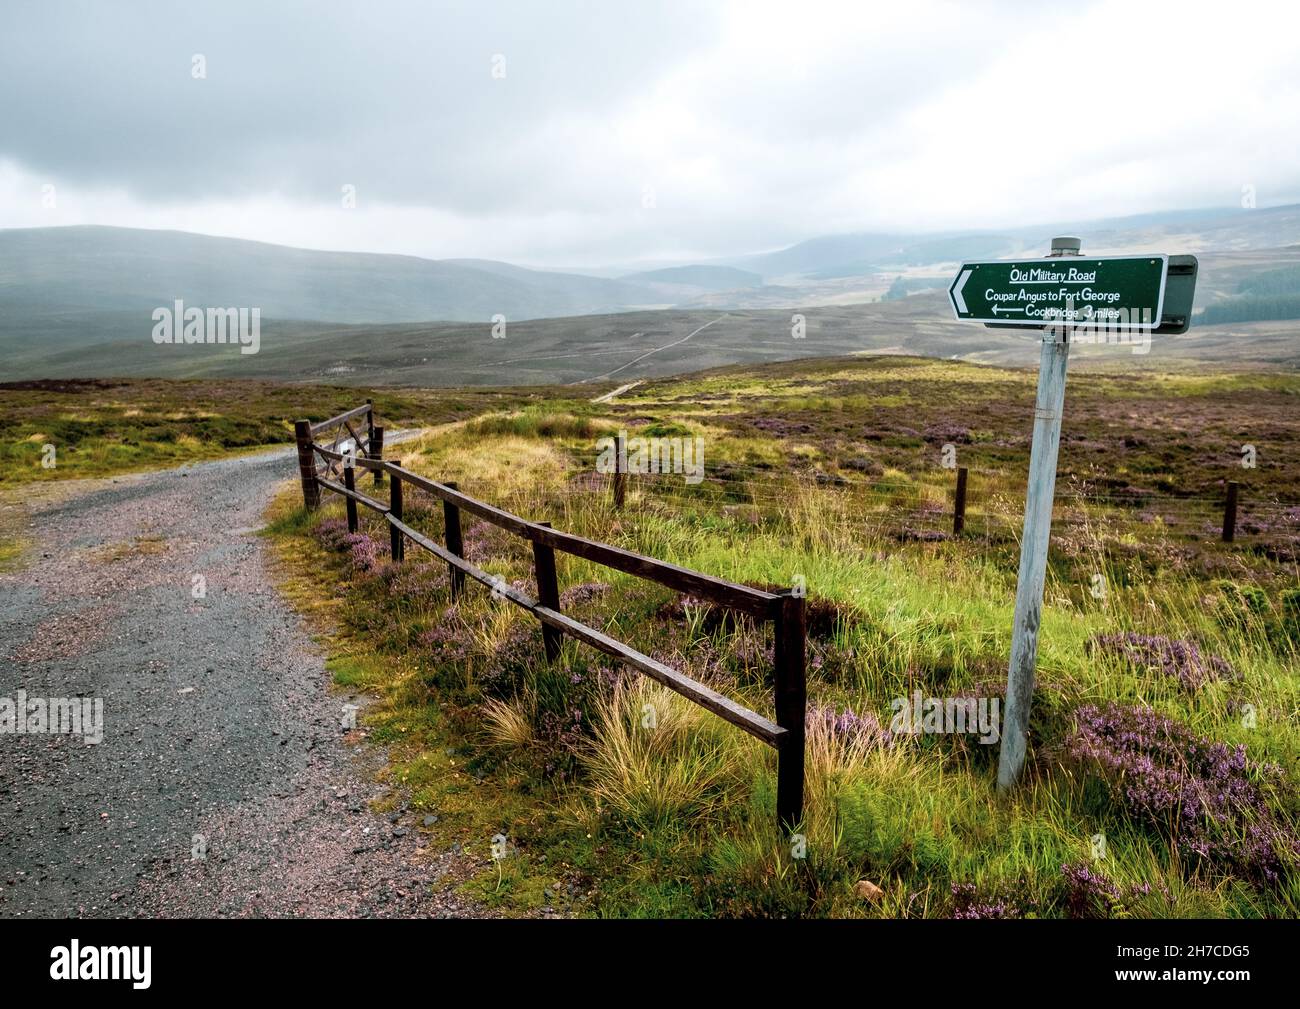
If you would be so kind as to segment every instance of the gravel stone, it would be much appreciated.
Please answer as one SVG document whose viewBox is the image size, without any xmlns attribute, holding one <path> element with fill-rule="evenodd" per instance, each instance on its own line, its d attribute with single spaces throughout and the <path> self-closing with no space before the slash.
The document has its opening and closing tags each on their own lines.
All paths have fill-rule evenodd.
<svg viewBox="0 0 1300 1009">
<path fill-rule="evenodd" d="M 271 583 L 266 544 L 255 534 L 276 487 L 296 477 L 293 452 L 277 452 L 134 476 L 46 485 L 24 494 L 37 563 L 0 575 L 0 696 L 102 698 L 105 735 L 97 746 L 65 735 L 0 735 L 0 917 L 485 917 L 490 912 L 454 892 L 456 884 L 481 867 L 469 856 L 416 844 L 370 809 L 386 795 L 375 779 L 386 758 L 381 748 L 336 733 L 343 697 L 331 693 L 322 653 Z M 204 576 L 206 594 L 195 598 L 195 575 Z"/>
</svg>

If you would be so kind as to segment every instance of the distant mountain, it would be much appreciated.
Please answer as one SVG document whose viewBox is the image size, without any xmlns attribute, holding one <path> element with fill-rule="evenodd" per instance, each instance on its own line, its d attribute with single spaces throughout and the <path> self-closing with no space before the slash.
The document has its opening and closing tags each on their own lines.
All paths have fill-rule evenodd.
<svg viewBox="0 0 1300 1009">
<path fill-rule="evenodd" d="M 89 313 L 68 323 L 83 334 L 80 342 L 51 343 L 42 329 L 0 331 L 0 355 L 5 379 L 138 376 L 260 379 L 361 385 L 437 386 L 625 382 L 725 365 L 855 354 L 906 354 L 1032 367 L 1038 360 L 1040 334 L 956 323 L 944 290 L 924 290 L 881 303 L 814 306 L 803 309 L 803 336 L 795 339 L 790 309 L 671 309 L 513 322 L 499 340 L 488 323 L 428 322 L 362 326 L 273 320 L 263 325 L 259 353 L 243 356 L 237 347 L 215 345 L 155 346 L 139 327 L 138 313 Z M 1146 374 L 1197 366 L 1297 369 L 1300 365 L 1300 322 L 1265 320 L 1194 326 L 1185 336 L 1152 338 L 1149 353 L 1083 343 L 1072 350 L 1071 367 L 1119 368 Z M 1299 250 L 1205 255 L 1201 269 L 1218 285 L 1237 290 L 1242 276 L 1255 272 L 1300 269 Z"/>
<path fill-rule="evenodd" d="M 652 270 L 626 275 L 623 280 L 638 283 L 661 284 L 696 288 L 713 291 L 724 291 L 761 286 L 763 282 L 762 276 L 752 272 L 724 266 L 691 265 Z"/>
<path fill-rule="evenodd" d="M 431 320 L 486 321 L 499 312 L 511 320 L 616 311 L 662 304 L 660 292 L 623 281 L 538 271 L 483 261 L 435 261 L 408 256 L 312 251 L 250 241 L 178 232 L 99 227 L 0 230 L 0 325 L 79 312 L 141 311 L 145 325 L 153 308 L 182 297 L 189 305 L 259 307 L 263 317 L 351 323 L 409 322 Z"/>
<path fill-rule="evenodd" d="M 722 261 L 729 265 L 757 272 L 767 279 L 789 276 L 807 276 L 840 268 L 849 263 L 889 262 L 898 256 L 909 239 L 902 235 L 862 233 L 813 238 L 783 249 L 771 252 L 744 256 Z"/>
<path fill-rule="evenodd" d="M 1087 253 L 1195 252 L 1201 259 L 1195 306 L 1201 326 L 1162 347 L 1178 360 L 1248 360 L 1294 367 L 1300 347 L 1300 322 L 1291 320 L 1300 260 L 1300 205 L 1260 210 L 1183 212 L 1002 231 L 914 235 L 875 233 L 818 237 L 789 248 L 726 262 L 686 264 L 617 276 L 536 270 L 496 261 L 314 251 L 178 232 L 96 227 L 0 230 L 0 359 L 4 376 L 210 375 L 436 384 L 499 384 L 637 376 L 760 359 L 869 351 L 901 352 L 1018 362 L 1033 340 L 954 323 L 943 292 L 956 260 L 1042 254 L 1054 234 L 1078 234 Z M 151 341 L 153 311 L 180 298 L 191 308 L 260 308 L 263 340 L 256 356 L 226 346 L 160 348 Z M 789 341 L 794 313 L 807 316 L 808 340 Z M 503 340 L 489 325 L 499 313 L 509 324 Z"/>
<path fill-rule="evenodd" d="M 533 292 L 539 303 L 548 303 L 560 297 L 574 304 L 588 304 L 596 307 L 575 314 L 611 310 L 611 306 L 630 308 L 657 306 L 663 301 L 650 286 L 637 284 L 629 278 L 615 279 L 577 273 L 530 269 L 499 261 L 478 259 L 448 259 L 436 261 L 440 264 L 461 267 L 507 279 Z M 539 314 L 509 315 L 510 318 L 550 317 L 554 313 L 544 312 Z M 435 318 L 453 318 L 448 316 L 439 316 Z"/>
<path fill-rule="evenodd" d="M 1261 209 L 1210 209 L 1164 212 L 1101 220 L 1060 222 L 999 232 L 960 231 L 914 234 L 864 232 L 813 238 L 780 250 L 719 260 L 719 263 L 760 273 L 767 283 L 790 284 L 798 279 L 819 280 L 859 276 L 905 268 L 946 266 L 961 260 L 1046 254 L 1051 237 L 1074 234 L 1084 239 L 1084 251 L 1098 253 L 1162 251 L 1170 253 L 1195 253 L 1203 251 L 1239 251 L 1274 248 L 1295 242 L 1300 235 L 1300 204 Z"/>
</svg>

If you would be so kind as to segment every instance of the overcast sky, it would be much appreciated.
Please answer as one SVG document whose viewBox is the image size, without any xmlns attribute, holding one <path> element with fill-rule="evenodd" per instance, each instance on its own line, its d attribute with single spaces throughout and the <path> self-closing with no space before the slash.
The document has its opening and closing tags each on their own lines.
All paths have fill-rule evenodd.
<svg viewBox="0 0 1300 1009">
<path fill-rule="evenodd" d="M 1007 226 L 1180 208 L 1238 206 L 1248 184 L 1261 207 L 1300 200 L 1300 41 L 1293 4 L 1103 2 L 1008 4 L 786 0 L 775 2 L 412 3 L 364 2 L 79 3 L 6 0 L 0 40 L 0 228 L 83 223 L 181 229 L 313 247 L 500 259 L 545 267 L 704 258 L 770 249 L 829 232 Z M 344 186 L 355 187 L 355 208 L 344 207 Z"/>
</svg>

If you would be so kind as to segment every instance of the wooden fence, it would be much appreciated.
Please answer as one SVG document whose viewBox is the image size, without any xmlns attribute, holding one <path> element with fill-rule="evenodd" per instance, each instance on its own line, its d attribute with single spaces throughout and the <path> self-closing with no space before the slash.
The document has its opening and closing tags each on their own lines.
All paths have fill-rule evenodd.
<svg viewBox="0 0 1300 1009">
<path fill-rule="evenodd" d="M 804 780 L 806 696 L 806 623 L 804 598 L 789 591 L 774 593 L 731 582 L 552 528 L 549 523 L 529 521 L 459 492 L 455 484 L 433 481 L 382 459 L 383 427 L 376 427 L 372 403 L 315 424 L 300 419 L 295 426 L 304 503 L 309 510 L 319 506 L 321 487 L 345 498 L 349 531 L 357 531 L 359 505 L 383 516 L 389 526 L 391 559 L 401 563 L 408 540 L 448 563 L 452 598 L 460 596 L 467 575 L 536 617 L 541 624 L 546 661 L 557 661 L 564 634 L 614 657 L 774 748 L 777 753 L 777 821 L 782 830 L 794 831 L 802 818 Z M 561 612 L 555 551 L 572 555 L 664 586 L 774 627 L 774 722 L 680 672 Z M 467 513 L 532 542 L 537 600 L 463 558 L 460 513 Z M 441 545 L 403 521 L 404 485 L 439 498 L 443 503 L 444 541 Z M 387 504 L 356 489 L 355 468 L 371 471 L 378 487 L 388 475 L 389 497 Z M 364 416 L 368 436 L 362 453 L 362 439 L 352 422 Z M 316 439 L 333 431 L 329 446 Z M 325 463 L 325 475 L 317 470 L 317 456 Z M 350 447 L 342 440 L 345 430 L 352 440 Z"/>
</svg>

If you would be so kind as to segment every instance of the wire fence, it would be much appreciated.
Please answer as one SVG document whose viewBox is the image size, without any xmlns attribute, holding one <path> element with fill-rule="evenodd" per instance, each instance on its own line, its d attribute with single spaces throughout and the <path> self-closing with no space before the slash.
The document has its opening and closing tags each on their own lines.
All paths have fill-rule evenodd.
<svg viewBox="0 0 1300 1009">
<path fill-rule="evenodd" d="M 792 475 L 764 465 L 727 466 L 690 478 L 680 473 L 626 474 L 629 509 L 657 501 L 680 507 L 741 508 L 748 506 L 770 513 L 794 509 L 798 496 L 816 491 L 827 510 L 843 521 L 871 523 L 904 538 L 935 539 L 955 535 L 954 516 L 957 509 L 956 474 L 947 484 L 889 476 L 853 480 L 812 471 Z M 1300 545 L 1300 504 L 1273 497 L 1244 495 L 1236 498 L 1234 516 L 1227 516 L 1227 496 L 1181 495 L 1146 491 L 1122 492 L 1087 486 L 1058 484 L 1052 524 L 1059 530 L 1091 525 L 1114 535 L 1157 529 L 1172 537 L 1199 540 L 1224 539 L 1226 519 L 1231 519 L 1231 540 L 1249 546 L 1275 542 L 1294 552 Z M 968 471 L 961 536 L 997 538 L 1019 535 L 1024 509 L 1024 489 L 1013 489 L 1005 475 Z M 588 473 L 574 481 L 575 489 L 613 496 L 617 474 Z"/>
</svg>

